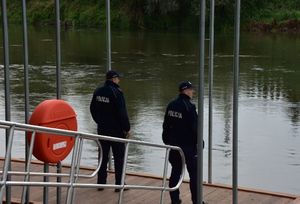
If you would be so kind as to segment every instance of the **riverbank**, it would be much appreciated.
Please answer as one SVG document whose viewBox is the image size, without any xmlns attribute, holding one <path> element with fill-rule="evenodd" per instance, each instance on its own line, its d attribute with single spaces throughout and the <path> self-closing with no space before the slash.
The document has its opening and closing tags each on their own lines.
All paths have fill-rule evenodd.
<svg viewBox="0 0 300 204">
<path fill-rule="evenodd" d="M 279 33 L 300 33 L 300 20 L 290 19 L 292 20 L 287 20 L 279 23 L 275 21 L 271 22 L 272 23 L 258 22 L 251 22 L 246 26 L 246 30 L 252 32 Z"/>
<path fill-rule="evenodd" d="M 199 10 L 199 6 L 196 0 L 192 0 L 187 2 L 183 1 L 175 0 L 155 1 L 147 0 L 134 1 L 136 0 L 126 1 L 115 0 L 111 2 L 111 24 L 112 28 L 122 30 L 198 30 Z M 245 1 L 241 6 L 241 24 L 243 30 L 259 32 L 299 32 L 300 28 L 300 8 L 296 1 L 292 0 L 287 1 L 275 0 L 264 2 L 253 0 Z M 105 1 L 83 0 L 81 1 L 77 0 L 73 1 L 65 0 L 60 2 L 61 23 L 67 28 L 81 28 L 85 27 L 94 28 L 105 28 L 106 21 L 105 6 Z M 28 24 L 41 26 L 55 24 L 55 6 L 54 1 L 45 0 L 41 1 L 27 1 L 27 16 Z M 217 30 L 232 30 L 234 20 L 234 2 L 228 2 L 216 1 L 215 15 L 216 27 Z M 18 24 L 22 23 L 22 6 L 20 2 L 16 0 L 7 2 L 9 23 Z M 209 15 L 209 6 L 208 4 L 207 19 Z"/>
</svg>

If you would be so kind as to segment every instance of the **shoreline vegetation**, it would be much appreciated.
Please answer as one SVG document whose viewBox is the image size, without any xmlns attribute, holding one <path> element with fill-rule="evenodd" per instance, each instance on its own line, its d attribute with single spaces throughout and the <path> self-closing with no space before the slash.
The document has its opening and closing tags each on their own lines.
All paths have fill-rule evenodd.
<svg viewBox="0 0 300 204">
<path fill-rule="evenodd" d="M 198 30 L 199 10 L 199 0 L 111 0 L 111 25 L 113 29 L 129 30 Z M 241 8 L 241 20 L 242 30 L 253 32 L 277 32 L 300 33 L 300 0 L 269 0 L 267 1 L 255 0 L 242 1 Z M 96 0 L 61 0 L 60 4 L 61 22 L 65 28 L 104 28 L 106 23 L 105 4 L 105 0 L 100 1 Z M 27 0 L 27 16 L 28 24 L 41 26 L 48 25 L 53 25 L 55 21 L 55 6 L 53 0 Z M 216 29 L 223 30 L 232 30 L 234 18 L 234 0 L 216 0 L 215 15 L 215 21 Z M 14 24 L 22 24 L 22 6 L 20 0 L 11 0 L 7 2 L 8 14 L 8 22 Z M 207 19 L 209 15 L 209 1 L 207 1 L 207 15 Z"/>
</svg>

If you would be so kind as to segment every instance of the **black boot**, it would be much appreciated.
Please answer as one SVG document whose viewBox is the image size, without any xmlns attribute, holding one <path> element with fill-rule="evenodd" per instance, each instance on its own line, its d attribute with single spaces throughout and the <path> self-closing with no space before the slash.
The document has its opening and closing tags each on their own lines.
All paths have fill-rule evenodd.
<svg viewBox="0 0 300 204">
<path fill-rule="evenodd" d="M 176 201 L 172 201 L 171 204 L 181 204 L 182 202 L 182 200 L 180 199 Z"/>
</svg>

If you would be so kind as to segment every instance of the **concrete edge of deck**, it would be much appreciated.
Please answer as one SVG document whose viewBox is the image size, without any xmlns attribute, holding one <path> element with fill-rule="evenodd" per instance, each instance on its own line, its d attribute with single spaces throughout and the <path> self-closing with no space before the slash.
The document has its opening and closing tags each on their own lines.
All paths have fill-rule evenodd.
<svg viewBox="0 0 300 204">
<path fill-rule="evenodd" d="M 296 195 L 287 193 L 276 192 L 259 189 L 250 188 L 244 187 L 239 187 L 238 190 L 241 191 L 245 192 L 262 194 L 267 195 L 285 198 L 294 199 L 293 204 L 300 204 L 300 195 Z M 162 176 L 159 176 L 148 173 L 131 172 L 127 172 L 126 174 L 132 176 L 133 176 L 156 179 L 162 179 Z M 211 184 L 204 182 L 203 184 L 204 186 L 220 188 L 227 189 L 232 189 L 232 186 L 227 184 L 215 183 Z M 12 158 L 12 162 L 20 163 L 24 163 L 26 161 L 23 159 Z M 80 169 L 93 171 L 96 169 L 95 168 L 87 166 L 81 166 Z M 37 160 L 32 160 L 32 164 L 41 165 L 45 164 L 41 161 Z M 63 164 L 62 167 L 66 168 L 70 168 L 70 164 Z M 56 166 L 56 164 L 48 164 L 51 166 Z M 186 183 L 190 182 L 187 180 L 182 181 Z M 0 160 L 4 160 L 4 158 L 0 156 Z"/>
</svg>

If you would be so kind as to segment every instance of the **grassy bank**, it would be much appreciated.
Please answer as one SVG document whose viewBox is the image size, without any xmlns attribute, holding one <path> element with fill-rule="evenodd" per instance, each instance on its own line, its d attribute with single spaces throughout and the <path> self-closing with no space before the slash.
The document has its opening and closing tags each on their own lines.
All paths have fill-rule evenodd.
<svg viewBox="0 0 300 204">
<path fill-rule="evenodd" d="M 104 25 L 105 17 L 105 12 L 103 9 L 99 9 L 101 4 L 90 4 L 92 3 L 85 4 L 75 0 L 76 1 L 61 1 L 61 21 L 63 25 L 70 26 L 84 26 L 95 27 L 100 25 Z M 55 6 L 54 1 L 44 0 L 37 1 L 27 1 L 27 19 L 29 24 L 38 25 L 50 25 L 55 23 Z M 10 23 L 22 23 L 22 8 L 21 1 L 17 0 L 12 0 L 7 3 L 8 11 L 8 19 Z"/>
<path fill-rule="evenodd" d="M 186 10 L 182 12 L 182 10 L 163 13 L 154 10 L 150 12 L 145 10 L 145 3 L 138 3 L 139 1 L 128 3 L 124 3 L 127 1 L 111 0 L 111 24 L 113 28 L 120 29 L 147 29 L 151 30 L 158 29 L 165 30 L 179 28 L 179 29 L 190 28 L 197 22 L 198 17 L 194 15 L 190 15 Z M 105 5 L 105 1 L 85 0 L 68 0 L 64 1 L 61 1 L 61 22 L 63 26 L 84 27 L 104 27 L 106 23 Z M 37 1 L 29 0 L 27 3 L 27 19 L 29 24 L 38 25 L 50 25 L 55 23 L 55 5 L 53 0 L 41 0 Z M 8 11 L 8 18 L 10 23 L 18 24 L 22 22 L 22 6 L 20 0 L 12 0 L 7 3 Z"/>
<path fill-rule="evenodd" d="M 279 4 L 275 6 L 270 4 L 268 7 L 261 9 L 257 9 L 254 14 L 247 19 L 247 23 L 245 27 L 248 31 L 271 32 L 300 32 L 300 10 L 299 8 L 300 4 L 300 0 L 298 5 L 291 4 L 283 5 Z"/>
<path fill-rule="evenodd" d="M 165 0 L 161 1 L 151 0 L 111 0 L 111 23 L 113 28 L 118 29 L 148 29 L 146 30 L 198 29 L 197 25 L 199 12 L 198 0 Z M 300 31 L 299 23 L 300 19 L 300 0 L 272 0 L 266 1 L 252 0 L 242 1 L 241 15 L 242 19 L 242 28 L 246 30 L 268 32 L 285 32 L 289 31 L 296 32 Z M 105 1 L 91 0 L 61 0 L 61 21 L 64 26 L 81 27 L 105 27 Z M 55 24 L 55 6 L 53 0 L 27 0 L 27 15 L 29 24 L 42 25 Z M 233 25 L 234 13 L 234 0 L 216 0 L 216 24 L 217 28 L 222 30 L 231 29 Z M 9 23 L 22 23 L 22 13 L 21 2 L 18 0 L 11 0 L 7 2 Z"/>
</svg>

